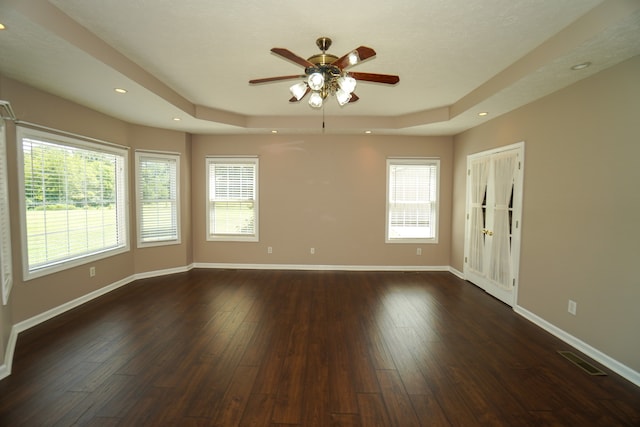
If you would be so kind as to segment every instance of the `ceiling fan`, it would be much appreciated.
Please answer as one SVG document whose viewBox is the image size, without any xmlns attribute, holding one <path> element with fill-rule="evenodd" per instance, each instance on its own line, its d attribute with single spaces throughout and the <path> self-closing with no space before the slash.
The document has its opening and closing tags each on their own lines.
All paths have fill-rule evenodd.
<svg viewBox="0 0 640 427">
<path fill-rule="evenodd" d="M 399 82 L 399 77 L 395 75 L 345 71 L 350 67 L 375 56 L 376 52 L 372 48 L 361 46 L 339 58 L 326 52 L 332 44 L 332 40 L 327 37 L 321 37 L 317 39 L 316 44 L 322 53 L 314 55 L 305 59 L 284 48 L 272 48 L 271 52 L 304 67 L 304 74 L 281 76 L 250 80 L 249 84 L 258 84 L 286 80 L 302 79 L 289 88 L 292 95 L 290 102 L 298 102 L 310 93 L 309 105 L 314 108 L 320 108 L 328 95 L 335 95 L 338 103 L 342 106 L 348 103 L 357 101 L 359 98 L 354 92 L 358 80 L 393 85 Z"/>
</svg>

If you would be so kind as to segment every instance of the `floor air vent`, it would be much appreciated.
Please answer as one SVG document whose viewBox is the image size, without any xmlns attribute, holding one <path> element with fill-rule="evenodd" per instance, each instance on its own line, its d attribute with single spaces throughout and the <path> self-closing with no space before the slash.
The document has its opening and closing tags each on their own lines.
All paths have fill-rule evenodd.
<svg viewBox="0 0 640 427">
<path fill-rule="evenodd" d="M 606 373 L 591 364 L 580 357 L 574 353 L 570 351 L 558 351 L 558 353 L 577 366 L 586 372 L 590 375 L 598 376 L 602 376 L 607 375 Z"/>
</svg>

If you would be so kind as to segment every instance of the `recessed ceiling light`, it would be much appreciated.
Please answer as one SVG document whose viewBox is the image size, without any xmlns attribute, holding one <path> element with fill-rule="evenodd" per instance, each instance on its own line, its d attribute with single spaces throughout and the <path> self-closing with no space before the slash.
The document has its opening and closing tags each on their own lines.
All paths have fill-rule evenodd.
<svg viewBox="0 0 640 427">
<path fill-rule="evenodd" d="M 0 24 L 0 30 L 5 30 L 6 28 L 6 26 L 1 23 Z"/>
<path fill-rule="evenodd" d="M 181 118 L 177 117 L 175 117 L 174 116 L 173 121 L 181 121 Z"/>
<path fill-rule="evenodd" d="M 586 68 L 590 66 L 591 64 L 591 62 L 585 62 L 583 63 L 577 64 L 571 67 L 571 70 L 581 70 Z"/>
<path fill-rule="evenodd" d="M 365 130 L 364 134 L 365 133 L 366 134 L 370 134 L 373 132 L 370 130 Z"/>
<path fill-rule="evenodd" d="M 273 134 L 277 134 L 279 132 L 276 130 L 271 130 L 272 135 Z"/>
<path fill-rule="evenodd" d="M 122 88 L 115 88 L 114 91 L 118 93 L 123 94 L 127 93 L 127 90 Z"/>
<path fill-rule="evenodd" d="M 486 112 L 480 112 L 479 111 L 478 116 L 486 116 L 490 113 Z"/>
</svg>

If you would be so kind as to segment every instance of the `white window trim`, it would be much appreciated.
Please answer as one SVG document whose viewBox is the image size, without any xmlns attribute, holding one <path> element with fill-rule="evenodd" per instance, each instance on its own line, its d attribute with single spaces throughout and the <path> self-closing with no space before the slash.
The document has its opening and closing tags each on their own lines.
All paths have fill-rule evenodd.
<svg viewBox="0 0 640 427">
<path fill-rule="evenodd" d="M 205 169 L 206 189 L 205 199 L 206 241 L 231 242 L 259 242 L 259 158 L 256 156 L 207 156 L 205 160 Z M 209 201 L 210 188 L 209 165 L 211 162 L 220 163 L 245 163 L 249 162 L 255 164 L 255 203 L 254 207 L 255 217 L 255 233 L 251 235 L 216 235 L 211 233 L 210 226 L 210 199 Z"/>
<path fill-rule="evenodd" d="M 13 283 L 11 232 L 11 227 L 9 205 L 7 162 L 6 143 L 6 135 L 4 121 L 0 118 L 0 240 L 0 283 L 3 305 L 7 305 Z"/>
<path fill-rule="evenodd" d="M 170 245 L 181 244 L 181 211 L 180 207 L 181 203 L 180 186 L 180 154 L 176 153 L 172 153 L 151 151 L 140 150 L 135 152 L 135 158 L 136 204 L 137 243 L 138 248 L 161 246 Z M 142 201 L 140 195 L 140 161 L 142 157 L 174 160 L 176 163 L 176 175 L 175 179 L 176 189 L 176 210 L 177 232 L 177 238 L 151 242 L 143 242 L 141 230 L 142 220 Z"/>
<path fill-rule="evenodd" d="M 425 244 L 438 244 L 440 211 L 439 209 L 440 203 L 440 158 L 400 157 L 389 157 L 386 163 L 386 186 L 385 215 L 385 243 L 394 244 L 410 244 L 414 243 Z M 390 166 L 399 164 L 416 165 L 436 165 L 436 199 L 434 211 L 435 211 L 434 238 L 389 238 L 389 216 L 390 176 Z"/>
<path fill-rule="evenodd" d="M 90 142 L 86 140 L 82 140 L 80 136 L 69 134 L 70 136 L 18 126 L 16 130 L 16 141 L 18 176 L 20 218 L 23 276 L 23 282 L 93 262 L 119 254 L 130 251 L 129 205 L 129 153 L 127 149 L 116 144 Z M 24 160 L 22 140 L 29 137 L 98 151 L 110 153 L 116 152 L 124 157 L 123 174 L 123 194 L 124 244 L 120 247 L 88 255 L 61 261 L 42 268 L 31 270 L 29 268 L 26 221 L 26 213 L 24 171 Z"/>
</svg>

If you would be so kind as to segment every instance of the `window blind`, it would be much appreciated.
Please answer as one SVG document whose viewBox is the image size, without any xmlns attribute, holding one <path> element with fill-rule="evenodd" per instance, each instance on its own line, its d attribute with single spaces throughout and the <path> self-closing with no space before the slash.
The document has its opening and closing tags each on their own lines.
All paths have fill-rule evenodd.
<svg viewBox="0 0 640 427">
<path fill-rule="evenodd" d="M 240 236 L 253 237 L 257 236 L 257 159 L 213 159 L 208 159 L 208 181 L 209 203 L 208 220 L 210 237 L 223 236 Z"/>
<path fill-rule="evenodd" d="M 179 227 L 178 171 L 179 167 L 179 155 L 169 155 L 136 153 L 137 161 L 138 225 L 139 245 L 149 244 L 178 243 L 180 238 Z"/>
<path fill-rule="evenodd" d="M 68 143 L 49 137 L 43 132 L 22 137 L 24 216 L 28 271 L 32 272 L 127 246 L 125 164 L 127 160 L 123 151 L 78 141 Z"/>
<path fill-rule="evenodd" d="M 387 236 L 388 240 L 399 239 L 434 239 L 436 230 L 437 183 L 438 165 L 433 161 L 421 162 L 396 160 L 388 163 L 388 189 Z"/>
</svg>

